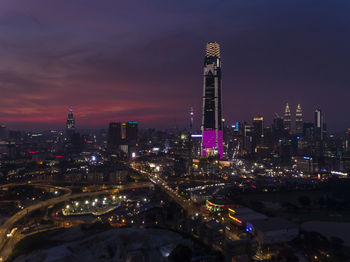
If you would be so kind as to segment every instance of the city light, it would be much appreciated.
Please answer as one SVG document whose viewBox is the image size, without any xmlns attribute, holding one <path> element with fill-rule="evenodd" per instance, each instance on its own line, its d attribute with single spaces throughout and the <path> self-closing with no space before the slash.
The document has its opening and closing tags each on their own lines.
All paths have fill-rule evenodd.
<svg viewBox="0 0 350 262">
<path fill-rule="evenodd" d="M 114 1 L 83 4 L 64 0 L 54 5 L 47 3 L 28 7 L 15 1 L 7 4 L 0 3 L 1 17 L 0 128 L 0 261 L 54 261 L 75 260 L 94 261 L 99 259 L 152 261 L 175 260 L 179 257 L 189 261 L 272 261 L 348 261 L 349 225 L 350 154 L 349 89 L 350 22 L 350 4 L 341 1 L 317 4 L 284 2 L 277 5 L 268 1 L 231 3 L 188 2 L 174 3 L 152 1 L 137 5 Z"/>
</svg>

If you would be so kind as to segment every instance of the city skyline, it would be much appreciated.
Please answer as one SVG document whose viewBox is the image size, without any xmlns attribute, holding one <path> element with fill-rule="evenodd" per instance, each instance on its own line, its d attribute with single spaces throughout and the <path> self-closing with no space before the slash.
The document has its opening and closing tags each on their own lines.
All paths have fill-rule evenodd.
<svg viewBox="0 0 350 262">
<path fill-rule="evenodd" d="M 218 41 L 224 50 L 222 62 L 224 66 L 223 116 L 228 122 L 249 121 L 256 115 L 263 115 L 267 123 L 271 123 L 274 112 L 283 113 L 283 108 L 288 101 L 293 113 L 297 104 L 302 104 L 304 121 L 313 121 L 314 109 L 321 108 L 330 131 L 343 131 L 350 126 L 350 121 L 341 116 L 349 111 L 345 101 L 349 94 L 347 71 L 350 38 L 346 29 L 350 24 L 347 12 L 349 4 L 344 2 L 336 5 L 323 2 L 316 6 L 303 2 L 302 7 L 289 1 L 276 4 L 220 3 L 205 2 L 198 9 L 198 2 L 185 3 L 182 8 L 170 3 L 130 4 L 124 3 L 122 8 L 126 14 L 136 9 L 137 19 L 126 19 L 113 2 L 106 2 L 99 5 L 99 11 L 95 13 L 96 3 L 87 0 L 86 5 L 73 4 L 67 12 L 68 2 L 62 1 L 50 5 L 41 0 L 30 6 L 24 6 L 15 1 L 3 1 L 0 5 L 0 30 L 2 37 L 0 43 L 1 62 L 0 69 L 2 95 L 0 99 L 0 122 L 12 128 L 23 129 L 34 126 L 39 129 L 59 128 L 64 126 L 67 108 L 72 105 L 79 128 L 106 128 L 109 122 L 135 120 L 145 127 L 155 126 L 160 128 L 188 126 L 188 109 L 194 107 L 194 127 L 200 127 L 201 102 L 197 98 L 202 94 L 201 64 L 204 44 L 209 41 Z M 212 23 L 208 23 L 209 12 L 216 20 Z M 324 20 L 322 14 L 326 11 L 330 19 Z M 155 14 L 159 16 L 155 19 L 148 19 Z M 62 11 L 60 17 L 53 14 Z M 89 20 L 93 13 L 94 23 Z"/>
<path fill-rule="evenodd" d="M 43 0 L 1 0 L 0 8 L 0 261 L 68 261 L 125 262 L 132 261 L 155 262 L 218 262 L 279 261 L 283 262 L 350 261 L 350 204 L 350 109 L 348 105 L 350 80 L 348 70 L 350 66 L 350 1 L 247 1 L 191 0 L 187 1 Z"/>
</svg>

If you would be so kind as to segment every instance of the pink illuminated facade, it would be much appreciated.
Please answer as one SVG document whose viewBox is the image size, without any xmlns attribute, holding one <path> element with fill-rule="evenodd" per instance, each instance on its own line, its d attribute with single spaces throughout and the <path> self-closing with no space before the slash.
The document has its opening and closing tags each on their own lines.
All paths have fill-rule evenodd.
<svg viewBox="0 0 350 262">
<path fill-rule="evenodd" d="M 203 156 L 219 154 L 221 159 L 223 155 L 223 141 L 222 130 L 218 130 L 217 134 L 215 130 L 203 130 L 202 139 L 202 154 Z"/>
</svg>

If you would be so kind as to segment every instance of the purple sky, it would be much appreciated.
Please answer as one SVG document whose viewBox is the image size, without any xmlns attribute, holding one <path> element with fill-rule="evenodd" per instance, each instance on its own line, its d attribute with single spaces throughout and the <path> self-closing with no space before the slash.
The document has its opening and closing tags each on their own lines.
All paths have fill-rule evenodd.
<svg viewBox="0 0 350 262">
<path fill-rule="evenodd" d="M 196 127 L 200 125 L 202 85 L 202 69 L 205 44 L 208 40 L 220 42 L 222 51 L 223 89 L 223 113 L 227 122 L 250 120 L 255 115 L 263 115 L 269 125 L 274 112 L 283 113 L 286 102 L 290 104 L 294 116 L 296 104 L 301 102 L 305 120 L 312 121 L 314 109 L 319 108 L 323 110 L 329 129 L 341 131 L 350 126 L 350 1 L 273 0 L 269 1 L 229 0 L 214 1 L 198 0 L 159 1 L 59 0 L 54 1 L 40 0 L 1 0 L 0 8 L 0 121 L 13 128 L 39 128 L 64 127 L 68 107 L 72 107 L 75 113 L 78 128 L 95 127 L 107 127 L 109 121 L 137 120 L 144 127 L 154 127 L 188 126 L 189 108 L 194 106 L 196 117 Z"/>
</svg>

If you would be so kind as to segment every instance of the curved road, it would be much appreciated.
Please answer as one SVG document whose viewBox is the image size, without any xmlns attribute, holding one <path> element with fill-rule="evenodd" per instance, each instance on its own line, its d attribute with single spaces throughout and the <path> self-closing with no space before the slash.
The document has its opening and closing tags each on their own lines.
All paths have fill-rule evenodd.
<svg viewBox="0 0 350 262">
<path fill-rule="evenodd" d="M 126 190 L 134 188 L 138 188 L 147 187 L 152 184 L 148 182 L 144 182 L 142 183 L 131 183 L 127 185 L 121 186 L 119 188 L 103 190 L 101 191 L 82 193 L 71 195 L 71 191 L 67 192 L 66 194 L 59 197 L 54 198 L 31 205 L 18 212 L 8 219 L 0 228 L 0 261 L 4 260 L 10 254 L 2 254 L 5 245 L 8 239 L 6 235 L 13 227 L 15 223 L 24 217 L 28 214 L 40 208 L 48 206 L 53 205 L 66 201 L 70 199 L 78 198 L 88 196 L 92 196 L 107 193 L 112 193 L 116 191 Z M 49 186 L 59 189 L 64 190 L 68 189 L 53 186 Z"/>
</svg>

